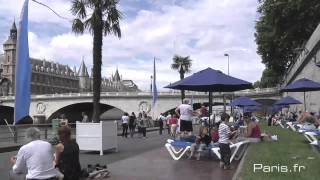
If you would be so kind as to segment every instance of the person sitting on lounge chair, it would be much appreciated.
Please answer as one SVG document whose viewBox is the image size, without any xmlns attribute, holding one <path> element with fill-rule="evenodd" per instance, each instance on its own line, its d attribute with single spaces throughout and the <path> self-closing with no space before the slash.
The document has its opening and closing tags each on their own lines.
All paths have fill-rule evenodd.
<svg viewBox="0 0 320 180">
<path fill-rule="evenodd" d="M 303 123 L 302 124 L 301 129 L 304 130 L 309 131 L 307 130 L 312 130 L 316 129 L 316 119 L 314 115 L 314 113 L 310 112 L 311 113 L 306 112 L 304 115 L 303 119 L 302 120 Z"/>
<path fill-rule="evenodd" d="M 196 139 L 195 143 L 192 144 L 190 149 L 191 151 L 189 158 L 192 158 L 196 151 L 198 152 L 197 156 L 197 160 L 201 159 L 200 158 L 200 154 L 205 148 L 206 147 L 211 143 L 211 137 L 209 136 L 209 132 L 208 128 L 204 127 L 200 133 L 200 135 L 196 137 Z"/>
<path fill-rule="evenodd" d="M 261 131 L 260 127 L 259 122 L 255 121 L 253 121 L 251 117 L 251 113 L 244 113 L 244 119 L 247 125 L 247 132 L 246 136 L 250 142 L 260 142 L 261 140 Z"/>
</svg>

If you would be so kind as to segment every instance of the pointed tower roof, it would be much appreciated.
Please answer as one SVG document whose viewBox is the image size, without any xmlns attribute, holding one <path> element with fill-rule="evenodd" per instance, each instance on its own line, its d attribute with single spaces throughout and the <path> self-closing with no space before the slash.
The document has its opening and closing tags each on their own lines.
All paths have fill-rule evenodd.
<svg viewBox="0 0 320 180">
<path fill-rule="evenodd" d="M 82 61 L 78 72 L 78 76 L 84 77 L 88 77 L 89 75 L 87 69 L 87 68 L 84 62 L 84 58 L 82 58 Z"/>
<path fill-rule="evenodd" d="M 10 30 L 17 30 L 15 20 L 14 21 Z"/>
<path fill-rule="evenodd" d="M 118 68 L 117 68 L 115 73 L 114 76 L 114 81 L 120 82 L 121 80 L 118 70 Z"/>
</svg>

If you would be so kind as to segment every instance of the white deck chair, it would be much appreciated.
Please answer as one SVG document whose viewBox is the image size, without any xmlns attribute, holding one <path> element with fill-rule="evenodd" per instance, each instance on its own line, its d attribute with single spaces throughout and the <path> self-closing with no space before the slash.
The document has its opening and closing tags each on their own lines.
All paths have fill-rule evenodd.
<svg viewBox="0 0 320 180">
<path fill-rule="evenodd" d="M 296 129 L 291 122 L 288 122 L 286 123 L 291 130 L 296 132 L 297 130 Z"/>
<path fill-rule="evenodd" d="M 307 140 L 311 143 L 315 141 L 319 141 L 318 140 L 316 137 L 318 134 L 314 132 L 305 132 L 304 135 Z"/>
<path fill-rule="evenodd" d="M 314 141 L 310 143 L 312 145 L 319 146 L 319 141 L 317 140 Z"/>
<path fill-rule="evenodd" d="M 171 146 L 168 147 L 171 149 L 172 153 L 174 153 L 176 156 L 181 153 L 184 149 L 185 148 L 177 148 L 171 145 Z M 167 138 L 167 143 L 170 144 L 176 140 L 168 139 Z"/>
<path fill-rule="evenodd" d="M 185 154 L 191 147 L 192 146 L 187 146 L 184 148 L 180 148 L 179 150 L 175 150 L 177 149 L 172 145 L 170 143 L 166 143 L 165 146 L 171 156 L 174 160 L 178 160 L 185 155 Z"/>
<path fill-rule="evenodd" d="M 246 140 L 247 141 L 236 142 L 238 143 L 232 144 L 230 146 L 231 152 L 232 152 L 230 160 L 230 164 L 234 158 L 235 158 L 236 154 L 241 153 L 243 154 L 245 152 L 245 148 L 242 148 L 241 152 L 238 152 L 241 146 L 247 145 L 250 142 Z M 210 149 L 212 150 L 212 152 L 220 159 L 221 159 L 220 148 L 218 147 L 214 147 Z M 236 160 L 238 160 L 242 157 L 238 155 L 237 156 Z"/>
</svg>

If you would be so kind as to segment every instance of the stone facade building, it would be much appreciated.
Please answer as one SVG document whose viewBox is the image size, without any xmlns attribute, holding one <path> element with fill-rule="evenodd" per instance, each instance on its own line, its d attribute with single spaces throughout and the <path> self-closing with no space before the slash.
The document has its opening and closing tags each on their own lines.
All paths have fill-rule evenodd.
<svg viewBox="0 0 320 180">
<path fill-rule="evenodd" d="M 89 77 L 88 71 L 83 59 L 78 70 L 74 67 L 72 70 L 68 65 L 63 65 L 52 61 L 30 58 L 30 62 L 32 67 L 31 94 L 44 94 L 65 93 L 88 92 L 92 91 L 92 84 L 93 80 L 92 75 Z M 14 87 L 15 83 L 15 71 L 16 53 L 17 31 L 15 23 L 14 22 L 10 30 L 10 35 L 3 45 L 4 54 L 0 55 L 0 96 L 13 95 L 15 91 Z M 101 87 L 101 92 L 126 92 L 139 91 L 137 85 L 131 80 L 123 80 L 120 75 L 117 69 L 114 75 L 109 78 L 102 78 Z"/>
</svg>

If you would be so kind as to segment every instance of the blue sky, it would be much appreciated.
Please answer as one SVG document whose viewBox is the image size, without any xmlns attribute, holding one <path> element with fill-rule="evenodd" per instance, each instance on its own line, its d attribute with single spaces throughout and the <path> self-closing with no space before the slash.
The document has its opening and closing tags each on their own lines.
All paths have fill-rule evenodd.
<svg viewBox="0 0 320 180">
<path fill-rule="evenodd" d="M 254 27 L 257 16 L 256 9 L 258 5 L 257 0 L 120 0 L 120 8 L 124 15 L 121 22 L 122 38 L 104 37 L 103 56 L 103 75 L 109 77 L 118 68 L 124 79 L 133 79 L 143 91 L 150 87 L 150 77 L 152 73 L 153 57 L 157 57 L 157 75 L 158 87 L 163 91 L 162 87 L 179 79 L 179 74 L 169 68 L 174 54 L 185 56 L 190 56 L 193 61 L 192 73 L 210 67 L 227 73 L 227 57 L 223 56 L 227 52 L 230 56 L 230 75 L 252 82 L 260 79 L 264 66 L 256 52 L 256 45 L 254 41 Z M 59 18 L 46 8 L 29 0 L 29 40 L 31 57 L 50 60 L 69 65 L 79 67 L 83 55 L 89 68 L 92 64 L 92 36 L 87 33 L 81 36 L 77 36 L 72 33 L 70 21 Z M 1 5 L 0 10 L 0 42 L 4 42 L 7 38 L 13 20 L 18 21 L 23 0 L 0 0 Z M 63 16 L 72 19 L 70 12 L 71 0 L 37 0 L 50 6 Z"/>
</svg>

